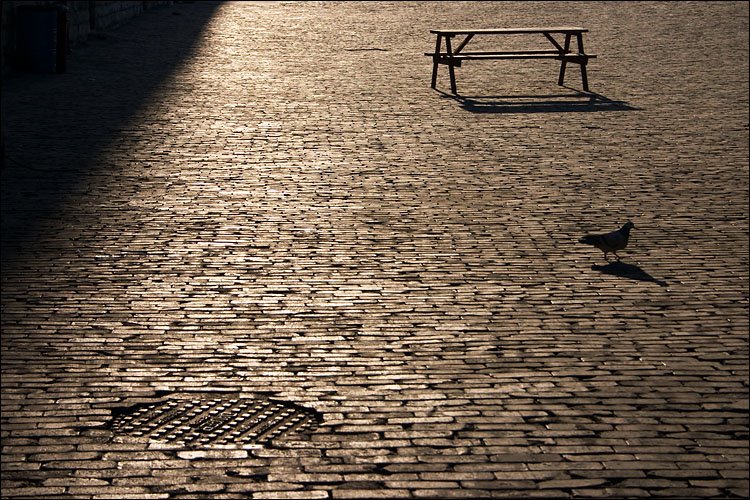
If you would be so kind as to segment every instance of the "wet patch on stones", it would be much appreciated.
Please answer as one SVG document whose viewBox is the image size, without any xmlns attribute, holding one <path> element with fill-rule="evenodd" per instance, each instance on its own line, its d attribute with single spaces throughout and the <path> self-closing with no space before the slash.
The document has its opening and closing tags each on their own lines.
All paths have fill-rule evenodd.
<svg viewBox="0 0 750 500">
<path fill-rule="evenodd" d="M 200 447 L 214 445 L 271 445 L 273 440 L 285 438 L 300 438 L 315 430 L 322 419 L 318 411 L 289 402 L 279 401 L 262 396 L 233 393 L 226 394 L 212 393 L 172 393 L 154 400 L 114 409 L 110 428 L 115 435 L 124 435 L 192 447 Z"/>
</svg>

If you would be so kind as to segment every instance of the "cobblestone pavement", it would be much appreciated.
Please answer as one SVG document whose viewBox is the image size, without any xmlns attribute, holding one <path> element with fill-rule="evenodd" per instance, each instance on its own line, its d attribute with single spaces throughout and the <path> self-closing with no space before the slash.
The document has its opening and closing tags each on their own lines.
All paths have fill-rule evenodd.
<svg viewBox="0 0 750 500">
<path fill-rule="evenodd" d="M 217 3 L 194 2 L 154 10 L 73 52 L 66 75 L 10 75 L 1 93 L 9 160 L 3 169 L 2 365 L 2 496 L 6 498 L 315 498 L 748 496 L 748 3 L 740 2 Z M 127 435 L 110 426 L 123 407 L 178 397 L 270 398 L 317 414 L 318 427 L 261 444 L 196 446 Z M 432 27 L 509 25 L 585 25 L 587 50 L 599 56 L 588 66 L 593 97 L 582 95 L 575 66 L 559 88 L 555 61 L 467 63 L 457 71 L 460 99 L 430 89 Z M 621 264 L 607 264 L 598 250 L 576 243 L 583 233 L 617 228 L 629 218 L 636 224 Z M 438 89 L 449 90 L 446 68 L 440 68 Z"/>
</svg>

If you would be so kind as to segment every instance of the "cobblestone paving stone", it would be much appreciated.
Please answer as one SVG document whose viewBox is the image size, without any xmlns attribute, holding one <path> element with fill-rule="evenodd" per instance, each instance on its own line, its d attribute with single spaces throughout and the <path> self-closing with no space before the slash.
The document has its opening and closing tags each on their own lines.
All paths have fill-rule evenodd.
<svg viewBox="0 0 750 500">
<path fill-rule="evenodd" d="M 67 75 L 8 77 L 2 93 L 9 161 L 3 169 L 2 365 L 2 497 L 6 498 L 189 498 L 670 497 L 748 496 L 748 4 L 744 2 L 224 3 L 197 2 L 155 9 L 71 54 Z M 278 439 L 273 446 L 189 447 L 116 435 L 108 428 L 114 409 L 171 391 L 236 392 L 269 396 L 319 411 L 322 421 L 311 435 Z M 580 76 L 573 69 L 560 88 L 554 61 L 468 63 L 457 71 L 460 100 L 429 88 L 433 28 L 443 26 L 509 26 L 546 24 L 587 26 L 587 50 L 598 55 L 588 68 L 593 101 L 579 94 Z M 615 228 L 629 219 L 636 223 L 621 266 L 606 266 L 599 251 L 575 242 L 583 233 Z M 449 90 L 446 68 L 440 68 L 439 88 Z"/>
</svg>

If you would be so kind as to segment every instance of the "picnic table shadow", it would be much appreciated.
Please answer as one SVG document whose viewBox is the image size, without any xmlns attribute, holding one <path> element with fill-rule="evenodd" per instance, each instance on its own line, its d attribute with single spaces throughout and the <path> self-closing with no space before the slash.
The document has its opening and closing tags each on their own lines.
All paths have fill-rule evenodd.
<svg viewBox="0 0 750 500">
<path fill-rule="evenodd" d="M 606 274 L 625 278 L 638 281 L 651 282 L 655 283 L 662 287 L 667 286 L 667 282 L 656 278 L 648 273 L 638 266 L 632 264 L 628 264 L 620 261 L 614 261 L 616 262 L 611 262 L 606 265 L 592 265 L 590 269 Z"/>
<path fill-rule="evenodd" d="M 453 95 L 438 89 L 438 91 L 443 97 L 457 101 L 462 109 L 474 113 L 540 113 L 549 112 L 553 113 L 568 112 L 630 111 L 640 109 L 620 100 L 614 100 L 593 92 L 584 92 L 565 87 L 571 91 L 552 94 L 522 95 L 495 95 L 491 96 L 471 95 Z"/>
</svg>

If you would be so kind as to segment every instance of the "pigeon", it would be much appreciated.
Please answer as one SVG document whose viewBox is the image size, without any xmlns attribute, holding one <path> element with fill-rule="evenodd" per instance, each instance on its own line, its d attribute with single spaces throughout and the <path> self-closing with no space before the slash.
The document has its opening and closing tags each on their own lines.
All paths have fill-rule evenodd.
<svg viewBox="0 0 750 500">
<path fill-rule="evenodd" d="M 609 263 L 608 253 L 613 253 L 619 262 L 620 258 L 616 252 L 623 249 L 627 246 L 630 232 L 631 229 L 635 227 L 631 221 L 627 221 L 619 230 L 604 234 L 594 234 L 586 235 L 579 239 L 579 243 L 591 245 L 603 251 L 605 260 Z"/>
</svg>

